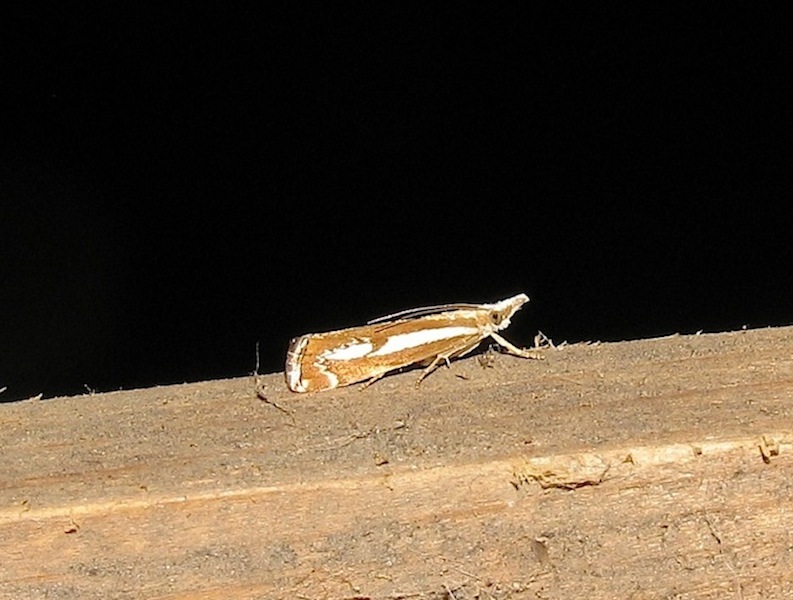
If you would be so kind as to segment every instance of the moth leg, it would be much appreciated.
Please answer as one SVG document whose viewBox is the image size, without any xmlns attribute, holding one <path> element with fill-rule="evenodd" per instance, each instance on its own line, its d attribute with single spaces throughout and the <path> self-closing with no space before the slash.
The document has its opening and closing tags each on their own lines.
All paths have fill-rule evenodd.
<svg viewBox="0 0 793 600">
<path fill-rule="evenodd" d="M 501 336 L 496 333 L 492 333 L 491 336 L 494 340 L 510 354 L 523 358 L 544 360 L 544 356 L 536 350 L 521 349 L 515 346 Z"/>
<path fill-rule="evenodd" d="M 419 387 L 419 386 L 423 379 L 427 377 L 431 373 L 439 366 L 441 362 L 445 361 L 448 367 L 450 367 L 449 355 L 443 354 L 438 354 L 432 361 L 429 366 L 424 369 L 415 384 L 415 387 Z"/>
<path fill-rule="evenodd" d="M 366 381 L 362 384 L 360 389 L 364 389 L 368 387 L 375 382 L 380 379 L 388 373 L 389 372 L 385 372 L 374 376 Z"/>
</svg>

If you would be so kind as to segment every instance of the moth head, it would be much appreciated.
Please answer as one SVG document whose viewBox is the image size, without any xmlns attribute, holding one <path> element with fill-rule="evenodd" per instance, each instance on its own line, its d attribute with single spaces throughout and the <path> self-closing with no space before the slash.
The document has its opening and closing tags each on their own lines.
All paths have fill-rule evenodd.
<svg viewBox="0 0 793 600">
<path fill-rule="evenodd" d="M 494 330 L 501 330 L 509 326 L 511 317 L 529 300 L 527 294 L 520 294 L 492 304 L 486 305 L 490 311 L 490 319 Z"/>
</svg>

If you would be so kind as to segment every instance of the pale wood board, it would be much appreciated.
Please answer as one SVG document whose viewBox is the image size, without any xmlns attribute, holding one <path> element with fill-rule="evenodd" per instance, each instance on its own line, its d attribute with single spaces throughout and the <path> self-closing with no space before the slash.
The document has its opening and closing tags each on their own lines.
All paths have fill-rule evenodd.
<svg viewBox="0 0 793 600">
<path fill-rule="evenodd" d="M 581 344 L 548 350 L 544 361 L 528 361 L 508 356 L 472 357 L 438 370 L 414 390 L 415 371 L 387 377 L 364 391 L 356 387 L 308 395 L 290 394 L 279 373 L 261 378 L 269 403 L 256 397 L 253 377 L 0 405 L 0 598 L 456 598 L 793 598 L 793 327 L 604 344 Z"/>
</svg>

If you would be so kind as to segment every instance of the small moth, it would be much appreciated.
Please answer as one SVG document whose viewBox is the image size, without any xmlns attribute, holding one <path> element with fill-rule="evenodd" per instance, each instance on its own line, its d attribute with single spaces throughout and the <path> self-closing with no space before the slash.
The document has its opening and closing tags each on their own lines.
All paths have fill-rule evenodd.
<svg viewBox="0 0 793 600">
<path fill-rule="evenodd" d="M 291 340 L 286 359 L 285 374 L 288 387 L 295 392 L 320 391 L 362 382 L 367 386 L 390 372 L 415 364 L 421 364 L 426 366 L 416 382 L 416 386 L 441 364 L 471 352 L 485 339 L 490 337 L 509 353 L 524 358 L 537 358 L 536 353 L 516 347 L 497 333 L 510 325 L 510 319 L 529 299 L 524 293 L 490 304 L 452 304 L 407 310 L 370 321 L 367 325 L 323 333 L 304 335 Z"/>
</svg>

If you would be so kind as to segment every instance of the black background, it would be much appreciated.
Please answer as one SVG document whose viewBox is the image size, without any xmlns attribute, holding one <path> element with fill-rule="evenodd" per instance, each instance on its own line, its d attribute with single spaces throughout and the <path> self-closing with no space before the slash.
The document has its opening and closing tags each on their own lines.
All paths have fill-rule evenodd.
<svg viewBox="0 0 793 600">
<path fill-rule="evenodd" d="M 506 333 L 516 344 L 529 344 L 538 328 L 557 341 L 608 340 L 791 324 L 791 173 L 789 33 L 778 16 L 747 3 L 694 11 L 579 8 L 554 13 L 490 4 L 477 10 L 391 6 L 294 9 L 185 6 L 148 12 L 114 2 L 104 11 L 61 7 L 5 19 L 0 153 L 0 387 L 8 386 L 0 400 L 99 391 L 243 375 L 253 370 L 257 340 L 261 348 L 261 373 L 280 370 L 290 336 L 343 327 L 404 308 L 448 302 L 493 301 L 523 291 L 532 298 Z"/>
</svg>

